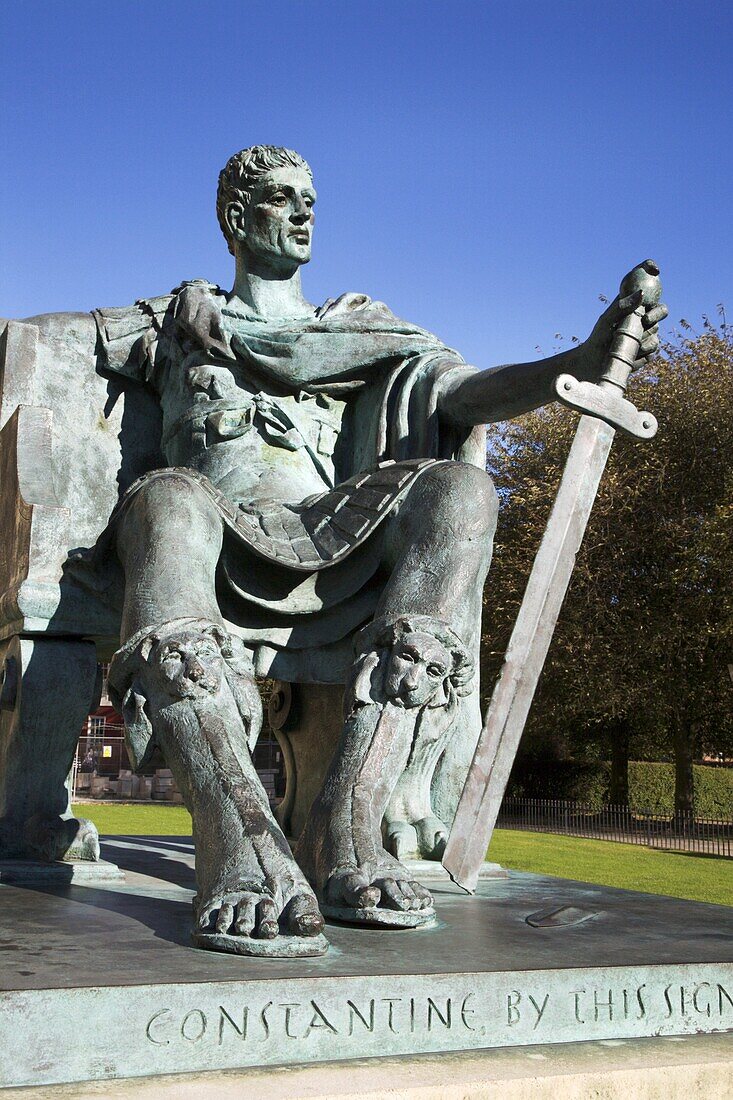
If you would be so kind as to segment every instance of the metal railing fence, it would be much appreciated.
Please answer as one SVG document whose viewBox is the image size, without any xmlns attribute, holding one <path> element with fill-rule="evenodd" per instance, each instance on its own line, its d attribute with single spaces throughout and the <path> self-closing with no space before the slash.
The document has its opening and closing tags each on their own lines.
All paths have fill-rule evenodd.
<svg viewBox="0 0 733 1100">
<path fill-rule="evenodd" d="M 497 820 L 497 827 L 520 830 L 552 833 L 635 844 L 670 850 L 692 852 L 733 858 L 733 818 L 723 817 L 716 819 L 699 817 L 691 813 L 673 813 L 656 809 L 643 809 L 617 805 L 590 806 L 575 801 L 506 797 L 503 801 Z"/>
</svg>

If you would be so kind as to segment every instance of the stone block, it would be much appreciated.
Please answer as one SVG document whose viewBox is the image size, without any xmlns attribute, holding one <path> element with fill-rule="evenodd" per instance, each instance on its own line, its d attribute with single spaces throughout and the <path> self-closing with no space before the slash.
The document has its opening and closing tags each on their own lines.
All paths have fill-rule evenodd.
<svg viewBox="0 0 733 1100">
<path fill-rule="evenodd" d="M 522 1066 L 539 1043 L 548 1060 L 575 1044 L 580 1060 L 585 1043 L 630 1044 L 649 1036 L 672 1038 L 733 1030 L 733 949 L 729 909 L 524 874 L 483 881 L 475 898 L 448 884 L 432 884 L 439 921 L 433 928 L 414 931 L 364 930 L 328 923 L 329 954 L 315 959 L 255 959 L 193 951 L 189 945 L 190 903 L 194 891 L 192 842 L 187 837 L 110 839 L 103 853 L 126 871 L 126 883 L 87 883 L 67 891 L 33 892 L 34 921 L 25 920 L 29 895 L 21 885 L 0 885 L 0 940 L 14 944 L 0 975 L 0 1083 L 6 1086 L 220 1071 L 393 1056 L 442 1055 L 515 1050 L 515 1066 Z M 529 917 L 563 908 L 582 910 L 588 919 L 573 923 L 533 926 Z M 79 1021 L 94 1020 L 79 1043 Z M 44 928 L 44 950 L 38 955 L 37 928 Z M 575 1090 L 560 1096 L 594 1095 Z M 443 1079 L 446 1089 L 460 1078 Z"/>
</svg>

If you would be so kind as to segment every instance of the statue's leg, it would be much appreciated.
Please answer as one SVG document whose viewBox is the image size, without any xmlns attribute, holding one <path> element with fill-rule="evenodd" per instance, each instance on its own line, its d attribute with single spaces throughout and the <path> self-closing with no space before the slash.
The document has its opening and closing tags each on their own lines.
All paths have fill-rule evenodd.
<svg viewBox="0 0 733 1100">
<path fill-rule="evenodd" d="M 195 943 L 243 954 L 320 954 L 328 947 L 321 934 L 323 921 L 313 894 L 270 811 L 268 799 L 256 773 L 249 750 L 261 725 L 261 705 L 248 653 L 224 628 L 215 595 L 215 573 L 222 542 L 222 520 L 206 493 L 188 479 L 172 474 L 153 478 L 135 494 L 120 521 L 117 544 L 126 579 L 122 645 L 112 663 L 109 682 L 120 698 L 131 752 L 139 761 L 152 741 L 159 745 L 192 814 L 196 855 Z"/>
<path fill-rule="evenodd" d="M 387 619 L 411 614 L 431 615 L 450 625 L 466 644 L 481 630 L 477 615 L 481 605 L 481 595 L 490 564 L 498 512 L 498 498 L 492 481 L 484 470 L 464 463 L 446 462 L 429 469 L 415 484 L 387 525 L 385 543 L 385 563 L 391 571 L 375 615 Z"/>
<path fill-rule="evenodd" d="M 479 469 L 459 463 L 444 463 L 423 473 L 386 526 L 384 562 L 390 573 L 373 624 L 359 636 L 357 658 L 346 693 L 346 719 L 340 744 L 297 849 L 298 859 L 319 893 L 327 913 L 340 907 L 358 911 L 361 918 L 389 924 L 386 909 L 412 913 L 414 922 L 432 906 L 430 896 L 382 845 L 382 820 L 391 805 L 396 819 L 414 829 L 419 843 L 435 847 L 446 826 L 431 812 L 430 784 L 435 766 L 454 727 L 461 703 L 471 691 L 481 592 L 490 561 L 497 513 L 497 497 L 489 477 Z"/>
<path fill-rule="evenodd" d="M 435 527 L 426 526 L 415 505 L 421 501 L 417 494 L 405 502 L 388 533 L 387 552 L 394 569 L 377 613 L 393 616 L 400 605 L 424 611 L 431 606 L 436 617 L 448 623 L 461 637 L 477 670 L 479 654 L 483 587 L 491 559 L 499 503 L 490 478 L 480 469 L 452 463 L 433 472 L 444 488 L 433 493 L 441 498 L 431 517 Z M 442 856 L 451 823 L 480 732 L 481 721 L 477 675 L 470 690 L 456 699 L 453 706 L 426 710 L 419 717 L 408 762 L 398 779 L 384 816 L 383 828 L 387 850 L 402 858 L 418 857 L 439 860 Z"/>
</svg>

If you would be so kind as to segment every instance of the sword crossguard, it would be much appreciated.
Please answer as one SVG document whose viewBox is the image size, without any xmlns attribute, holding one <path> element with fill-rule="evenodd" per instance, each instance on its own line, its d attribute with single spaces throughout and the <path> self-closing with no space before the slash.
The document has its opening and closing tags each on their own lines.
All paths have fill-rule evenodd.
<svg viewBox="0 0 733 1100">
<path fill-rule="evenodd" d="M 587 381 L 579 381 L 569 374 L 560 374 L 553 382 L 555 397 L 564 405 L 582 414 L 593 416 L 640 440 L 651 440 L 658 430 L 657 420 L 651 413 L 638 411 L 633 404 L 611 388 L 605 388 Z"/>
</svg>

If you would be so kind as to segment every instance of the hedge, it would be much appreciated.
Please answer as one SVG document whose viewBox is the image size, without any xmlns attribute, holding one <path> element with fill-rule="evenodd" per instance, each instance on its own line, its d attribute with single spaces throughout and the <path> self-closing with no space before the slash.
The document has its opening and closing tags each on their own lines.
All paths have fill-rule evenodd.
<svg viewBox="0 0 733 1100">
<path fill-rule="evenodd" d="M 609 800 L 610 764 L 606 762 L 585 763 L 576 761 L 524 760 L 518 761 L 512 774 L 507 793 L 517 797 L 567 799 L 598 807 Z M 674 808 L 674 768 L 673 764 L 631 761 L 629 765 L 629 803 L 632 808 L 672 813 Z M 733 818 L 733 768 L 704 765 L 693 765 L 695 814 L 700 817 L 719 818 Z"/>
<path fill-rule="evenodd" d="M 629 762 L 629 782 L 630 802 L 633 807 L 659 808 L 671 812 L 674 807 L 674 766 L 670 764 L 643 762 Z M 695 814 L 700 817 L 719 818 L 733 818 L 733 768 L 704 765 L 693 765 L 694 801 Z"/>
</svg>

